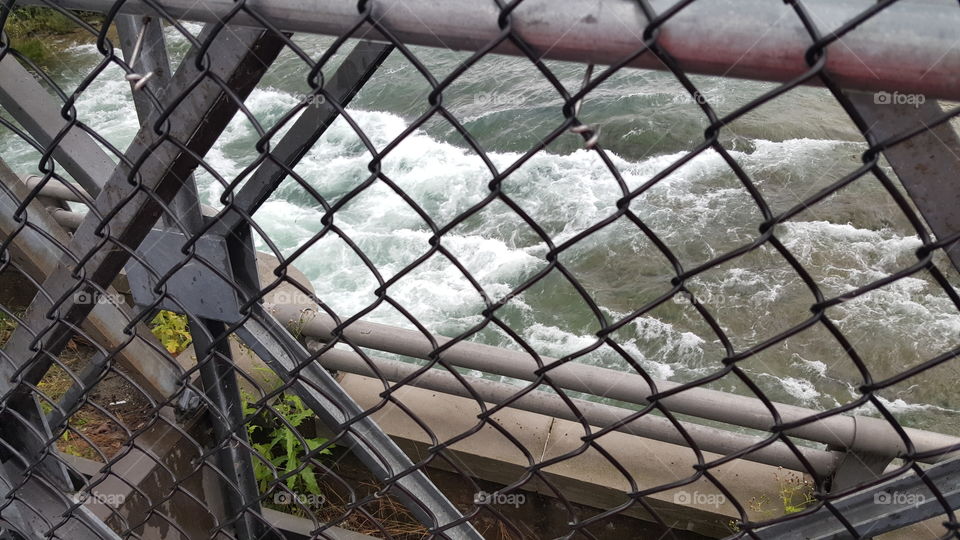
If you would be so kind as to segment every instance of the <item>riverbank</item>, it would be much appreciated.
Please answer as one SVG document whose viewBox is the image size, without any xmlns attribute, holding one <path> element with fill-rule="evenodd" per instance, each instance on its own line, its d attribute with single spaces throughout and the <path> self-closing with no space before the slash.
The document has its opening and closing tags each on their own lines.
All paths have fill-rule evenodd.
<svg viewBox="0 0 960 540">
<path fill-rule="evenodd" d="M 56 62 L 59 52 L 82 37 L 86 32 L 77 22 L 81 21 L 98 29 L 104 18 L 101 14 L 90 12 L 73 12 L 77 20 L 73 20 L 65 14 L 52 8 L 30 6 L 15 8 L 7 17 L 3 30 L 7 34 L 14 49 L 35 63 L 41 66 L 50 66 Z"/>
</svg>

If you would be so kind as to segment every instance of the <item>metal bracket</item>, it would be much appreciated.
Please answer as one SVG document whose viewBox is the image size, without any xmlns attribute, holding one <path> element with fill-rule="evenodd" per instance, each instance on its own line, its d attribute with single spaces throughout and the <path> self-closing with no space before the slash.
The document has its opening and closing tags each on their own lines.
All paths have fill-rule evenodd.
<svg viewBox="0 0 960 540">
<path fill-rule="evenodd" d="M 945 513 L 945 509 L 938 499 L 932 496 L 926 483 L 913 472 L 908 475 L 831 502 L 835 511 L 843 515 L 856 530 L 856 536 L 834 517 L 834 513 L 824 506 L 800 520 L 789 520 L 750 532 L 749 537 L 774 540 L 799 540 L 864 538 L 895 530 Z M 935 485 L 951 508 L 960 508 L 960 460 L 955 459 L 932 467 L 923 472 L 928 481 Z"/>
<path fill-rule="evenodd" d="M 883 475 L 885 469 L 894 459 L 890 456 L 878 455 L 846 450 L 828 445 L 828 450 L 842 453 L 839 461 L 833 473 L 830 484 L 830 491 L 834 492 L 875 480 Z"/>
<path fill-rule="evenodd" d="M 200 237 L 194 244 L 195 253 L 163 283 L 167 295 L 160 302 L 161 308 L 179 312 L 183 311 L 200 318 L 232 323 L 241 320 L 240 305 L 225 238 L 208 234 Z M 185 255 L 182 250 L 188 239 L 182 232 L 154 228 L 148 234 L 138 250 L 138 254 L 152 271 L 148 270 L 140 261 L 131 259 L 126 268 L 130 289 L 135 303 L 141 306 L 151 306 L 160 296 L 156 291 L 159 281 L 175 268 L 184 262 Z M 204 294 L 195 294 L 199 290 Z"/>
<path fill-rule="evenodd" d="M 960 138 L 951 125 L 947 122 L 884 150 L 883 153 L 926 222 L 937 239 L 944 239 L 960 231 L 960 189 L 956 181 L 957 172 L 960 168 Z M 943 115 L 943 111 L 939 104 L 931 98 L 917 105 L 889 103 L 887 99 L 877 99 L 878 94 L 850 91 L 844 91 L 869 127 L 867 131 L 881 141 L 916 128 L 918 123 L 924 125 Z M 956 243 L 944 249 L 955 267 L 960 271 L 960 246 Z M 930 149 L 942 147 L 945 151 L 934 152 Z"/>
</svg>

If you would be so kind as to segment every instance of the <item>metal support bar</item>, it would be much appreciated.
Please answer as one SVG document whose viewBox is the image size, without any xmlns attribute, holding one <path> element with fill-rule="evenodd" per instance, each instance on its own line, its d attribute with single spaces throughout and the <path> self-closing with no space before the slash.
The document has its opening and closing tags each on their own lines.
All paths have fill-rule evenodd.
<svg viewBox="0 0 960 540">
<path fill-rule="evenodd" d="M 0 61 L 0 105 L 43 147 L 48 148 L 68 123 L 60 114 L 63 104 L 56 101 L 38 81 L 11 55 L 7 54 Z M 96 195 L 115 167 L 115 163 L 91 136 L 74 125 L 54 146 L 52 156 L 88 193 Z"/>
<path fill-rule="evenodd" d="M 884 90 L 926 94 L 927 98 L 960 99 L 960 50 L 955 46 L 956 28 L 960 27 L 960 12 L 934 2 L 898 2 L 829 48 L 825 69 L 840 87 L 872 91 Z M 810 69 L 804 56 L 813 41 L 790 5 L 766 0 L 713 0 L 689 4 L 662 26 L 658 41 L 687 73 L 778 81 L 791 80 Z M 525 0 L 510 12 L 511 28 L 545 58 L 608 66 L 641 50 L 647 22 L 635 0 Z M 378 0 L 372 3 L 373 17 L 406 44 L 475 51 L 501 37 L 497 3 L 471 0 Z M 248 0 L 243 7 L 285 31 L 340 35 L 350 30 L 359 19 L 357 3 L 338 0 Z M 233 15 L 233 0 L 166 0 L 163 8 L 174 18 L 212 23 L 232 14 L 231 23 L 260 26 L 257 20 L 243 11 Z M 805 0 L 804 7 L 813 17 L 824 35 L 876 4 L 876 0 Z M 113 0 L 27 0 L 23 4 L 49 4 L 72 9 L 104 11 L 113 5 Z M 153 12 L 148 0 L 127 0 L 119 7 L 122 13 L 141 14 Z M 629 65 L 647 69 L 667 69 L 655 55 L 643 53 Z M 650 0 L 653 11 L 663 13 L 676 5 L 676 0 Z M 508 39 L 492 50 L 496 53 L 521 54 Z M 366 25 L 356 35 L 365 39 L 382 38 Z M 818 85 L 817 77 L 806 82 Z"/>
<path fill-rule="evenodd" d="M 42 231 L 62 247 L 70 244 L 70 236 L 58 225 L 62 216 L 71 215 L 71 221 L 80 221 L 83 215 L 54 209 L 52 218 L 37 201 L 30 202 L 26 214 L 31 226 L 23 227 L 12 218 L 15 210 L 29 193 L 29 187 L 25 187 L 11 170 L 0 160 L 0 199 L 0 236 L 14 239 L 10 247 L 15 260 L 21 269 L 40 282 L 53 273 L 63 254 L 56 244 L 38 231 Z M 175 360 L 164 353 L 164 349 L 144 324 L 137 327 L 137 338 L 129 342 L 118 354 L 118 358 L 128 366 L 136 380 L 154 400 L 161 402 L 177 392 L 182 385 L 182 370 Z M 82 330 L 106 348 L 114 348 L 130 339 L 122 330 L 132 318 L 122 305 L 98 302 L 81 325 Z M 115 298 L 120 295 L 112 287 L 106 289 L 107 295 Z M 45 189 L 56 185 L 48 183 Z"/>
<path fill-rule="evenodd" d="M 143 91 L 148 88 L 161 90 L 153 92 L 165 106 L 170 102 L 170 96 L 164 92 L 170 81 L 171 71 L 160 18 L 146 16 L 120 15 L 116 22 L 121 46 L 125 59 L 129 62 L 139 41 L 140 47 L 134 63 L 131 68 L 141 75 L 151 74 L 151 78 L 144 89 L 137 90 L 135 81 L 131 81 L 131 89 L 136 110 L 142 127 L 150 128 L 149 123 L 150 115 L 156 112 L 154 104 Z M 197 205 L 195 178 L 192 174 L 184 181 L 183 189 L 179 190 L 169 205 L 173 213 L 187 227 L 197 228 L 203 223 Z M 174 227 L 175 222 L 172 216 L 164 213 L 163 220 L 168 227 Z"/>
<path fill-rule="evenodd" d="M 271 158 L 266 160 L 234 196 L 231 204 L 227 206 L 228 212 L 215 224 L 215 229 L 219 234 L 228 235 L 247 223 L 245 216 L 250 216 L 260 207 L 287 176 L 287 170 L 292 169 L 314 145 L 339 115 L 339 111 L 326 99 L 319 103 L 309 105 L 272 151 Z M 341 107 L 346 107 L 393 50 L 393 46 L 365 41 L 359 41 L 323 88 Z M 242 209 L 243 214 L 237 213 L 236 209 Z"/>
<path fill-rule="evenodd" d="M 56 181 L 48 181 L 40 187 L 39 194 L 44 197 L 65 201 L 81 203 L 85 204 L 93 199 L 85 189 L 80 186 L 72 186 L 78 190 L 80 196 L 69 188 L 61 183 Z M 42 178 L 35 175 L 31 175 L 26 178 L 24 182 L 29 189 L 32 190 L 42 183 Z"/>
<path fill-rule="evenodd" d="M 857 534 L 853 535 L 837 520 L 829 509 L 822 507 L 813 514 L 800 519 L 787 521 L 753 531 L 749 537 L 774 540 L 834 540 L 870 537 L 901 528 L 945 513 L 944 507 L 932 494 L 926 484 L 912 471 L 905 476 L 831 502 L 836 510 L 841 514 L 856 528 Z M 951 460 L 924 470 L 925 477 L 936 486 L 951 508 L 960 508 L 960 460 Z"/>
<path fill-rule="evenodd" d="M 65 260 L 43 286 L 52 298 L 62 299 L 59 309 L 59 318 L 51 325 L 47 324 L 46 310 L 33 303 L 26 316 L 27 325 L 35 331 L 47 329 L 36 352 L 30 351 L 34 338 L 24 326 L 18 327 L 2 352 L 6 362 L 0 364 L 0 371 L 9 381 L 20 365 L 30 365 L 24 380 L 34 381 L 42 376 L 49 364 L 48 355 L 58 354 L 72 333 L 71 326 L 86 317 L 92 306 L 76 302 L 70 295 L 75 292 L 92 293 L 109 285 L 131 256 L 123 249 L 104 250 L 100 219 L 94 214 L 109 215 L 118 207 L 108 224 L 113 240 L 129 249 L 137 247 L 161 213 L 160 203 L 170 200 L 182 181 L 198 165 L 194 155 L 204 155 L 239 107 L 212 79 L 204 78 L 178 106 L 176 113 L 169 117 L 171 135 L 192 150 L 192 154 L 171 143 L 164 142 L 150 129 L 142 129 L 126 154 L 132 163 L 143 162 L 138 169 L 141 187 L 132 186 L 128 177 L 132 174 L 124 164 L 120 164 L 94 203 L 97 212 L 91 211 L 74 235 L 69 250 L 79 256 L 90 255 L 81 269 L 86 276 L 80 283 L 74 274 L 81 271 Z M 268 33 L 249 30 L 220 32 L 207 53 L 221 59 L 211 70 L 229 83 L 242 98 L 248 93 L 282 47 L 282 40 Z M 177 87 L 186 93 L 198 74 L 193 59 L 188 57 L 176 79 Z M 154 196 L 145 196 L 144 190 L 153 190 Z"/>
<path fill-rule="evenodd" d="M 190 327 L 209 413 L 208 417 L 214 436 L 213 446 L 220 448 L 216 456 L 217 467 L 225 479 L 221 484 L 226 514 L 237 518 L 233 526 L 239 538 L 262 538 L 266 528 L 260 515 L 259 493 L 247 442 L 242 403 L 224 324 L 217 320 L 203 317 L 204 313 L 188 309 L 195 316 L 190 319 Z M 124 54 L 128 61 L 135 55 L 133 69 L 141 74 L 151 74 L 154 88 L 165 88 L 169 82 L 169 64 L 160 19 L 125 15 L 118 18 L 118 29 Z M 164 263 L 169 271 L 182 257 L 181 249 L 190 238 L 179 231 L 177 224 L 190 236 L 199 234 L 203 226 L 203 218 L 194 177 L 191 173 L 168 206 L 171 213 L 162 215 L 166 230 L 152 232 L 173 240 L 170 251 L 158 253 L 166 259 L 148 265 L 156 272 L 165 274 Z M 131 81 L 131 89 L 141 125 L 149 130 L 150 115 L 155 112 L 153 103 Z M 154 284 L 149 272 L 134 262 L 129 273 L 131 290 L 143 293 L 146 288 Z M 210 291 L 214 310 L 222 299 L 235 313 L 238 302 L 230 284 L 224 284 L 218 291 Z M 197 276 L 195 272 L 206 270 L 204 264 L 188 262 L 170 281 Z M 149 258 L 162 243 L 158 242 L 143 242 L 139 255 Z M 179 298 L 198 298 L 186 292 L 192 288 L 188 282 L 175 284 L 168 282 L 171 286 L 179 285 Z M 159 98 L 163 106 L 170 106 L 171 96 L 163 93 Z M 223 283 L 215 276 L 207 276 L 214 280 L 196 283 Z M 198 307 L 203 311 L 211 302 L 200 302 Z M 221 240 L 222 254 L 226 258 L 226 244 Z M 229 270 L 229 262 L 223 265 Z M 134 269 L 142 270 L 135 275 Z"/>
<path fill-rule="evenodd" d="M 951 124 L 947 122 L 886 149 L 883 153 L 926 222 L 937 239 L 945 239 L 960 231 L 960 187 L 957 183 L 957 173 L 960 169 L 960 139 Z M 877 99 L 876 95 L 849 91 L 845 93 L 869 127 L 868 131 L 878 142 L 914 129 L 919 125 L 924 125 L 943 115 L 942 107 L 934 100 L 928 99 L 919 104 L 899 104 Z M 960 271 L 960 245 L 956 243 L 944 249 L 954 266 Z"/>
<path fill-rule="evenodd" d="M 268 527 L 260 514 L 259 493 L 250 453 L 247 449 L 247 433 L 244 422 L 244 415 L 237 376 L 231 356 L 224 323 L 212 320 L 191 318 L 190 326 L 194 349 L 196 353 L 208 411 L 208 418 L 214 434 L 213 446 L 219 447 L 216 460 L 222 480 L 221 484 L 227 516 L 236 516 L 234 527 L 239 538 L 276 538 L 272 535 L 264 536 Z"/>
<path fill-rule="evenodd" d="M 22 537 L 34 540 L 45 540 L 49 538 L 45 533 L 55 525 L 59 525 L 56 530 L 58 538 L 89 538 L 93 540 L 119 540 L 119 536 L 110 529 L 87 508 L 81 505 L 66 516 L 64 510 L 74 505 L 74 501 L 47 483 L 33 476 L 27 479 L 25 484 L 21 485 L 22 470 L 11 460 L 0 465 L 0 492 L 9 493 L 13 488 L 17 488 L 18 500 L 2 508 L 0 516 L 0 528 L 15 531 Z"/>
<path fill-rule="evenodd" d="M 241 339 L 283 379 L 335 434 L 345 429 L 345 424 L 350 422 L 343 438 L 344 442 L 379 480 L 390 480 L 401 489 L 392 492 L 421 522 L 432 529 L 441 528 L 462 519 L 461 513 L 426 476 L 421 469 L 414 469 L 411 460 L 355 402 L 322 366 L 313 361 L 311 355 L 287 330 L 259 305 L 253 305 L 251 316 L 237 332 Z M 482 537 L 468 521 L 444 530 L 441 536 L 455 539 L 481 539 Z M 400 473 L 412 470 L 402 477 L 396 478 Z"/>
<path fill-rule="evenodd" d="M 23 514 L 32 504 L 17 499 L 12 496 L 21 488 L 32 481 L 35 475 L 43 476 L 43 482 L 50 490 L 72 491 L 73 484 L 68 470 L 56 455 L 51 443 L 56 440 L 41 408 L 37 395 L 26 393 L 14 393 L 10 399 L 6 400 L 0 414 L 3 414 L 3 436 L 0 448 L 0 459 L 6 467 L 6 474 L 13 491 L 7 490 L 3 492 L 4 500 L 12 504 L 0 510 L 0 519 L 6 519 L 11 511 Z M 49 508 L 53 512 L 65 512 L 66 506 Z"/>
<path fill-rule="evenodd" d="M 487 403 L 498 405 L 509 402 L 509 407 L 576 422 L 581 420 L 562 398 L 551 392 L 536 390 L 515 398 L 521 388 L 515 385 L 466 375 L 462 376 L 468 383 L 472 393 L 453 375 L 440 369 L 432 369 L 410 380 L 407 385 L 472 399 L 477 395 Z M 421 366 L 405 362 L 372 357 L 376 371 L 355 352 L 331 348 L 317 358 L 327 369 L 378 378 L 382 377 L 391 382 L 400 381 L 420 370 Z M 761 442 L 762 438 L 687 422 L 679 422 L 701 450 L 722 455 L 728 455 Z M 668 419 L 652 414 L 647 414 L 618 428 L 617 431 L 687 447 L 688 442 Z M 570 398 L 581 416 L 592 426 L 603 429 L 616 424 L 636 411 L 575 398 Z M 742 457 L 747 460 L 806 472 L 806 468 L 785 444 L 776 442 Z M 838 457 L 836 453 L 800 447 L 800 451 L 818 474 L 825 477 L 831 474 Z M 316 353 L 320 346 L 308 344 L 308 349 Z"/>
<path fill-rule="evenodd" d="M 56 223 L 65 229 L 71 231 L 75 231 L 82 223 L 84 215 L 76 212 L 72 212 L 56 208 L 53 209 L 50 209 L 50 213 Z"/>
<path fill-rule="evenodd" d="M 361 409 L 327 372 L 315 363 L 309 362 L 310 354 L 272 317 L 258 304 L 254 304 L 251 316 L 237 332 L 241 339 L 263 359 L 292 388 L 326 425 L 336 432 L 347 422 L 355 419 L 344 437 L 346 444 L 378 479 L 385 481 L 414 466 L 406 454 L 368 417 L 363 417 Z M 283 166 L 292 169 L 340 113 L 328 103 L 307 109 L 272 152 L 276 161 L 266 161 L 234 197 L 230 217 L 218 220 L 217 233 L 227 234 L 238 282 L 252 298 L 259 294 L 259 286 L 255 263 L 249 256 L 249 226 L 243 216 L 252 214 L 267 198 L 287 174 Z M 428 528 L 443 528 L 463 518 L 460 512 L 426 476 L 420 469 L 392 481 L 401 488 L 392 490 L 398 499 Z M 344 108 L 391 52 L 392 46 L 359 42 L 326 85 L 324 90 Z M 468 523 L 461 523 L 443 531 L 442 536 L 458 539 L 480 539 L 480 534 Z"/>
<path fill-rule="evenodd" d="M 855 416 L 837 415 L 788 431 L 789 435 L 842 448 L 878 453 L 902 453 L 907 451 L 893 429 L 884 419 Z M 660 400 L 673 412 L 766 431 L 773 423 L 772 417 L 761 401 L 755 398 L 695 387 Z M 625 402 L 643 405 L 655 393 L 642 376 L 579 363 L 567 363 L 549 371 L 552 382 L 563 388 Z M 535 380 L 536 363 L 527 353 L 462 340 L 444 351 L 442 357 L 451 365 L 528 381 Z M 416 358 L 428 359 L 433 348 L 429 339 L 419 332 L 363 321 L 357 321 L 342 329 L 343 336 L 355 345 Z M 326 313 L 303 312 L 301 307 L 287 305 L 270 305 L 267 309 L 283 322 L 296 325 L 303 335 L 326 341 L 332 340 L 336 324 Z M 919 452 L 927 452 L 959 443 L 956 437 L 904 427 Z M 813 416 L 820 411 L 779 403 L 773 403 L 785 423 Z M 679 383 L 667 381 L 655 381 L 659 393 L 678 387 Z M 433 335 L 440 347 L 450 341 L 448 337 Z M 553 363 L 554 358 L 540 357 L 544 364 Z M 929 460 L 935 462 L 944 459 L 940 456 Z"/>
<path fill-rule="evenodd" d="M 116 168 L 95 201 L 95 208 L 74 235 L 70 245 L 71 252 L 85 258 L 83 268 L 75 268 L 65 257 L 58 269 L 44 282 L 43 289 L 60 304 L 55 319 L 49 322 L 47 310 L 36 299 L 25 314 L 25 323 L 15 330 L 0 356 L 0 382 L 4 389 L 4 411 L 18 411 L 31 423 L 35 421 L 24 401 L 34 396 L 23 383 L 11 388 L 10 381 L 37 382 L 49 368 L 52 357 L 60 352 L 73 333 L 73 328 L 91 312 L 92 305 L 78 302 L 74 293 L 80 291 L 92 294 L 109 286 L 131 255 L 124 249 L 100 250 L 104 242 L 99 216 L 112 216 L 108 224 L 113 241 L 132 250 L 136 248 L 160 216 L 161 206 L 169 201 L 197 165 L 197 156 L 204 156 L 240 106 L 212 79 L 197 70 L 194 52 L 181 66 L 170 87 L 187 96 L 168 119 L 170 136 L 181 142 L 189 151 L 163 139 L 151 129 L 142 129 L 126 153 L 128 161 L 138 165 L 135 172 L 123 163 Z M 283 47 L 283 39 L 268 32 L 252 30 L 223 29 L 204 52 L 219 60 L 210 70 L 242 99 L 250 92 Z M 34 433 L 14 416 L 3 424 L 4 439 L 12 441 L 24 433 L 32 433 L 24 451 L 37 455 L 48 449 L 52 441 L 42 433 Z M 202 42 L 213 36 L 208 32 L 200 37 Z M 139 182 L 139 187 L 130 181 L 135 174 Z M 46 423 L 42 415 L 35 425 Z M 39 332 L 36 340 L 31 332 Z"/>
<path fill-rule="evenodd" d="M 893 457 L 889 455 L 881 455 L 852 451 L 844 451 L 844 449 L 829 447 L 828 449 L 842 453 L 839 462 L 830 476 L 829 491 L 834 492 L 848 489 L 877 479 L 881 477 L 893 461 Z"/>
<path fill-rule="evenodd" d="M 264 538 L 266 523 L 260 515 L 259 493 L 245 429 L 243 409 L 237 378 L 233 365 L 223 317 L 205 318 L 210 302 L 199 302 L 200 312 L 191 310 L 190 327 L 209 414 L 208 418 L 214 435 L 213 445 L 220 448 L 216 454 L 217 467 L 225 480 L 221 483 L 226 515 L 237 517 L 232 526 L 239 538 Z M 132 69 L 143 75 L 150 74 L 155 88 L 167 88 L 170 68 L 160 19 L 151 17 L 121 16 L 118 21 L 118 29 L 125 58 L 133 62 Z M 182 256 L 182 249 L 191 236 L 199 235 L 203 227 L 203 217 L 194 175 L 190 173 L 169 204 L 170 214 L 163 214 L 164 229 L 160 237 L 173 240 L 170 253 L 161 253 L 169 270 Z M 223 284 L 218 291 L 210 291 L 214 310 L 224 304 L 231 313 L 235 313 L 238 302 L 233 288 L 214 275 L 206 281 L 176 283 L 180 299 L 197 297 L 186 293 L 199 283 Z M 141 126 L 148 129 L 155 105 L 137 89 L 135 81 L 130 84 Z M 135 262 L 130 273 L 131 289 L 141 293 L 154 282 L 146 270 Z M 171 280 L 193 277 L 207 269 L 202 263 L 189 262 Z M 139 254 L 148 258 L 161 243 L 144 241 Z M 159 100 L 163 106 L 171 106 L 171 94 L 163 93 Z M 164 265 L 154 257 L 153 270 L 161 273 Z M 220 251 L 226 258 L 226 244 L 219 238 Z M 224 265 L 229 271 L 229 263 L 224 260 Z M 179 223 L 187 236 L 180 232 Z M 142 271 L 135 274 L 134 268 Z"/>
</svg>

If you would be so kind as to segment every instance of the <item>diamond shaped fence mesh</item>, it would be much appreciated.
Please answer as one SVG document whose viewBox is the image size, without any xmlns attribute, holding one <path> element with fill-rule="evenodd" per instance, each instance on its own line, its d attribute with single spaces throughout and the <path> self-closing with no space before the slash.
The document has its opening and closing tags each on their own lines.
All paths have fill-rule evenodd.
<svg viewBox="0 0 960 540">
<path fill-rule="evenodd" d="M 944 1 L 853 1 L 612 0 L 350 1 L 4 0 L 0 13 L 0 522 L 3 538 L 956 538 L 960 488 L 957 359 L 960 349 L 958 135 L 960 5 Z"/>
</svg>

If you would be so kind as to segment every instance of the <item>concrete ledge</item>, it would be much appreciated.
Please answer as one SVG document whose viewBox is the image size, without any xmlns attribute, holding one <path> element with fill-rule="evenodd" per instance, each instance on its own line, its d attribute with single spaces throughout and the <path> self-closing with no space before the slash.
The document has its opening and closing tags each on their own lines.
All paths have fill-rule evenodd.
<svg viewBox="0 0 960 540">
<path fill-rule="evenodd" d="M 513 437 L 514 441 L 489 424 L 450 447 L 458 466 L 474 477 L 506 485 L 524 478 L 527 466 L 545 463 L 563 456 L 572 456 L 542 468 L 544 479 L 532 477 L 523 485 L 522 489 L 556 497 L 548 482 L 561 491 L 572 502 L 600 509 L 614 508 L 630 501 L 626 493 L 631 490 L 630 480 L 595 447 L 600 447 L 621 465 L 640 490 L 692 478 L 697 461 L 694 452 L 688 448 L 615 432 L 609 433 L 596 440 L 593 447 L 583 444 L 584 429 L 580 424 L 514 409 L 506 409 L 494 415 L 493 420 Z M 705 478 L 682 487 L 650 495 L 645 500 L 671 527 L 716 537 L 730 535 L 729 522 L 738 516 L 734 506 L 723 499 L 720 491 Z M 441 442 L 473 430 L 478 424 L 479 405 L 475 401 L 406 386 L 394 393 L 394 397 L 431 428 Z M 775 501 L 778 495 L 777 468 L 740 460 L 711 469 L 712 474 L 746 507 L 751 498 L 765 496 Z M 373 415 L 378 424 L 415 458 L 427 458 L 431 436 L 397 406 L 389 404 Z M 349 374 L 342 377 L 343 387 L 365 408 L 377 406 L 384 387 L 375 379 Z M 640 504 L 632 504 L 623 514 L 645 520 L 653 519 Z M 434 460 L 430 465 L 447 471 L 455 468 L 441 460 Z M 708 461 L 721 457 L 706 453 L 703 458 Z"/>
<path fill-rule="evenodd" d="M 474 478 L 505 485 L 525 480 L 521 489 L 556 498 L 555 487 L 570 502 L 598 509 L 613 509 L 630 502 L 627 493 L 687 480 L 695 475 L 696 454 L 689 448 L 617 432 L 609 432 L 589 445 L 583 443 L 584 427 L 577 423 L 515 409 L 504 409 L 491 417 L 510 437 L 488 424 L 451 446 L 450 452 L 458 467 Z M 649 495 L 643 499 L 672 528 L 710 537 L 725 537 L 732 534 L 731 522 L 739 517 L 736 508 L 709 479 L 702 477 L 683 486 Z M 395 391 L 392 396 L 429 427 L 440 443 L 474 430 L 479 423 L 480 406 L 473 400 L 408 386 Z M 772 519 L 779 500 L 780 487 L 777 476 L 786 473 L 779 468 L 743 460 L 736 460 L 711 469 L 710 473 L 745 507 L 751 520 Z M 415 461 L 428 458 L 432 437 L 398 406 L 389 403 L 372 415 L 374 419 Z M 384 389 L 379 380 L 352 374 L 342 374 L 339 381 L 347 391 L 364 409 L 382 404 L 380 396 Z M 911 540 L 941 537 L 947 531 L 942 527 L 943 517 L 938 517 L 877 537 L 886 540 Z M 654 518 L 640 504 L 634 503 L 620 514 L 648 521 Z M 441 459 L 434 459 L 428 467 L 455 472 L 455 467 Z M 543 478 L 525 477 L 528 466 L 551 463 L 539 469 Z M 769 501 L 762 513 L 751 507 L 750 500 L 766 497 Z M 710 462 L 722 456 L 704 452 L 703 461 Z M 604 453 L 620 464 L 623 470 L 617 468 Z"/>
</svg>

